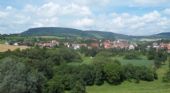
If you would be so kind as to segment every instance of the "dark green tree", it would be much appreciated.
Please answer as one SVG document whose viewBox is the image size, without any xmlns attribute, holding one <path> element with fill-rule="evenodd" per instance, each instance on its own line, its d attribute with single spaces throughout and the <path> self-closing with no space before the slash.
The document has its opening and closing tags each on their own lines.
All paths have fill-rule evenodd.
<svg viewBox="0 0 170 93">
<path fill-rule="evenodd" d="M 49 80 L 47 84 L 46 92 L 44 93 L 64 93 L 64 85 L 62 83 L 62 76 L 54 76 L 53 79 Z"/>
<path fill-rule="evenodd" d="M 16 61 L 10 58 L 7 58 L 3 60 L 0 64 L 0 93 L 42 93 L 43 91 L 45 79 L 44 76 L 37 72 L 33 70 L 29 67 L 25 65 L 26 64 L 20 62 L 16 62 Z"/>
<path fill-rule="evenodd" d="M 123 73 L 122 68 L 120 63 L 116 61 L 117 62 L 112 61 L 107 63 L 106 63 L 104 67 L 104 72 L 106 76 L 106 81 L 110 84 L 116 84 L 114 85 L 120 84 L 123 80 L 122 73 L 122 71 Z"/>
<path fill-rule="evenodd" d="M 77 81 L 75 85 L 71 91 L 71 93 L 86 93 L 86 89 L 84 84 L 83 86 L 83 83 L 79 81 Z"/>
</svg>

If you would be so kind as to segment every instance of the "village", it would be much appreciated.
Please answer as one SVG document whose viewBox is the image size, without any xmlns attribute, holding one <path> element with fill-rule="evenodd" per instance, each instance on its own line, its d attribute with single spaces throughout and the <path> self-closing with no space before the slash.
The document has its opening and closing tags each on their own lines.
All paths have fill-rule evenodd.
<svg viewBox="0 0 170 93">
<path fill-rule="evenodd" d="M 53 48 L 58 46 L 62 46 L 76 50 L 80 49 L 81 47 L 85 47 L 89 49 L 95 48 L 100 49 L 118 49 L 135 50 L 138 46 L 139 45 L 135 42 L 130 41 L 122 39 L 112 40 L 105 40 L 89 39 L 93 42 L 84 43 L 84 42 L 81 43 L 80 41 L 79 43 L 75 42 L 69 42 L 65 41 L 65 42 L 55 39 L 53 40 L 45 41 L 41 41 L 33 43 L 34 44 L 29 44 L 29 45 L 33 46 L 37 46 L 42 48 L 46 47 L 44 48 Z M 159 43 L 155 41 L 153 42 L 152 43 L 147 45 L 146 48 L 147 49 L 153 48 L 158 50 L 161 49 L 166 49 L 169 54 L 170 52 L 170 43 L 166 43 L 160 42 Z M 6 42 L 7 45 L 13 45 L 18 46 L 23 45 L 28 46 L 28 44 L 29 43 L 23 42 L 16 42 L 10 43 Z"/>
<path fill-rule="evenodd" d="M 126 40 L 120 39 L 112 41 L 113 40 L 102 40 L 92 39 L 93 42 L 89 43 L 80 43 L 72 42 L 74 43 L 68 42 L 61 42 L 58 40 L 43 41 L 34 43 L 35 44 L 31 44 L 34 46 L 38 46 L 44 48 L 42 47 L 51 48 L 58 46 L 63 45 L 68 48 L 71 48 L 75 50 L 82 48 L 80 47 L 85 47 L 89 49 L 96 48 L 100 48 L 109 49 L 114 48 L 123 49 L 134 50 L 138 45 L 135 43 L 130 42 Z M 15 45 L 15 46 L 26 45 L 27 43 L 22 42 L 18 42 L 10 43 L 6 42 L 6 44 Z"/>
</svg>

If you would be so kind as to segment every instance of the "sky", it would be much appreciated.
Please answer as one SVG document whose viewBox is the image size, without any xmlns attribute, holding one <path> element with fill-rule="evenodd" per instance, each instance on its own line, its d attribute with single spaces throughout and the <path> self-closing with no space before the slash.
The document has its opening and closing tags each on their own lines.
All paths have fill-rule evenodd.
<svg viewBox="0 0 170 93">
<path fill-rule="evenodd" d="M 93 30 L 106 31 L 123 34 L 140 36 L 143 35 L 148 35 L 155 34 L 163 32 L 170 32 L 170 0 L 0 0 L 0 34 L 19 33 L 25 31 L 30 28 L 41 27 L 63 27 L 74 28 L 84 30 Z"/>
</svg>

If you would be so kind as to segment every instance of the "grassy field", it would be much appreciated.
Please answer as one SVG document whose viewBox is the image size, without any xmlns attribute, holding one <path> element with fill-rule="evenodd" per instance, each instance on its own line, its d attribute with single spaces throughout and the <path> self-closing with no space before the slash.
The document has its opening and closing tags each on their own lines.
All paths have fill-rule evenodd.
<svg viewBox="0 0 170 93">
<path fill-rule="evenodd" d="M 170 93 L 170 85 L 167 84 L 162 82 L 162 78 L 164 74 L 167 70 L 168 69 L 168 65 L 167 64 L 165 65 L 161 68 L 158 70 L 157 71 L 159 79 L 155 81 L 151 82 L 146 82 L 142 81 L 138 84 L 130 82 L 127 81 L 122 83 L 122 84 L 117 86 L 113 86 L 106 84 L 102 86 L 93 86 L 87 87 L 87 93 Z"/>
<path fill-rule="evenodd" d="M 141 82 L 138 84 L 132 82 L 126 81 L 121 84 L 117 86 L 107 84 L 107 83 L 101 86 L 88 86 L 87 89 L 87 93 L 170 93 L 170 83 L 169 85 L 165 83 L 162 82 L 162 78 L 164 74 L 168 69 L 168 64 L 165 65 L 164 65 L 159 69 L 157 70 L 158 76 L 159 79 L 152 82 L 139 81 Z M 130 63 L 138 66 L 144 65 L 149 67 L 153 66 L 153 61 L 149 60 L 148 61 L 146 57 L 145 59 L 145 57 L 139 60 L 128 60 L 124 59 L 121 57 L 113 57 L 113 59 L 118 59 L 123 65 L 126 64 Z M 80 64 L 89 64 L 92 62 L 93 58 L 87 57 L 83 57 L 84 61 Z M 77 65 L 81 63 L 76 63 L 76 65 Z M 68 93 L 70 92 L 65 92 Z"/>
<path fill-rule="evenodd" d="M 12 45 L 0 44 L 0 52 L 4 52 L 8 50 L 11 50 L 12 51 L 19 48 L 20 49 L 25 49 L 29 47 L 25 46 L 16 46 Z"/>
<path fill-rule="evenodd" d="M 0 40 L 0 44 L 4 44 L 5 42 L 5 40 Z"/>
<path fill-rule="evenodd" d="M 131 64 L 138 66 L 145 66 L 149 67 L 153 66 L 153 61 L 151 60 L 146 60 L 148 59 L 144 57 L 141 59 L 136 59 L 130 60 L 124 59 L 121 57 L 112 57 L 112 59 L 116 59 L 120 61 L 122 65 Z M 81 63 L 70 63 L 75 65 L 86 64 L 91 64 L 93 59 L 92 57 L 83 57 L 83 62 Z"/>
<path fill-rule="evenodd" d="M 153 66 L 153 61 L 151 60 L 149 60 L 145 57 L 140 58 L 142 59 L 134 59 L 130 60 L 124 59 L 121 57 L 113 57 L 113 59 L 116 59 L 120 61 L 122 65 L 131 64 L 138 66 L 146 66 L 150 67 Z"/>
</svg>

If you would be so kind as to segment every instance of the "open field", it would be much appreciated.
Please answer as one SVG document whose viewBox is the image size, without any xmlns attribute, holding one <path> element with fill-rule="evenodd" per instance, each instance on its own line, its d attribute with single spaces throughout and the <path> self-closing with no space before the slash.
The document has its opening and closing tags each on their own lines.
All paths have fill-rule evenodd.
<svg viewBox="0 0 170 93">
<path fill-rule="evenodd" d="M 5 42 L 5 40 L 0 40 L 0 44 L 4 44 Z"/>
<path fill-rule="evenodd" d="M 154 62 L 151 60 L 149 60 L 145 57 L 140 58 L 142 59 L 131 59 L 133 60 L 124 59 L 121 57 L 113 57 L 113 59 L 116 59 L 120 61 L 122 65 L 131 64 L 138 66 L 145 66 L 149 67 L 153 66 Z"/>
<path fill-rule="evenodd" d="M 141 59 L 134 59 L 130 60 L 124 59 L 121 57 L 112 57 L 112 59 L 115 59 L 120 61 L 122 65 L 131 64 L 138 66 L 143 66 L 152 67 L 153 65 L 153 61 L 151 60 L 146 60 L 148 59 L 144 57 Z M 91 64 L 93 59 L 92 57 L 83 57 L 83 62 L 81 63 L 70 63 L 74 65 L 87 64 Z"/>
<path fill-rule="evenodd" d="M 0 52 L 4 52 L 8 50 L 11 50 L 12 51 L 19 48 L 20 49 L 22 50 L 23 49 L 29 48 L 26 46 L 16 46 L 12 45 L 0 44 Z"/>
</svg>

